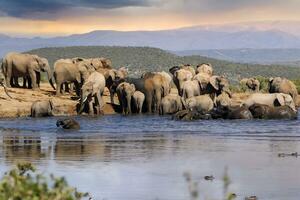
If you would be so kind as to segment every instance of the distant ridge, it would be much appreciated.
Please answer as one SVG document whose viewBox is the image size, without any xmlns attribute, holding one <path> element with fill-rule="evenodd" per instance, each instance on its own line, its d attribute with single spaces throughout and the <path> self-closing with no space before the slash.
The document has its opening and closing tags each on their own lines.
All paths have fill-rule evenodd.
<svg viewBox="0 0 300 200">
<path fill-rule="evenodd" d="M 229 49 L 300 49 L 300 21 L 266 21 L 264 22 L 249 22 L 232 24 L 218 25 L 206 25 L 168 30 L 154 31 L 123 31 L 101 30 L 96 30 L 88 33 L 48 38 L 37 37 L 33 38 L 16 38 L 0 34 L 0 57 L 10 51 L 24 51 L 32 49 L 47 47 L 82 46 L 141 46 L 154 47 L 170 51 L 179 51 Z M 249 61 L 252 62 L 251 58 Z"/>
<path fill-rule="evenodd" d="M 103 56 L 111 59 L 114 67 L 118 67 L 123 66 L 128 67 L 131 76 L 139 77 L 143 72 L 150 71 L 161 71 L 163 70 L 168 71 L 169 68 L 176 65 L 185 64 L 190 64 L 195 65 L 208 62 L 212 64 L 217 74 L 225 74 L 232 82 L 238 82 L 238 79 L 242 77 L 259 76 L 264 76 L 268 77 L 273 76 L 281 76 L 294 79 L 299 78 L 300 68 L 275 65 L 242 64 L 209 58 L 201 56 L 178 56 L 158 48 L 140 47 L 122 47 L 114 46 L 116 47 L 100 46 L 78 46 L 74 47 L 45 48 L 33 50 L 28 53 L 36 54 L 45 57 L 49 60 L 50 65 L 53 66 L 54 61 L 61 58 L 68 58 L 80 56 L 83 57 L 96 57 Z"/>
</svg>

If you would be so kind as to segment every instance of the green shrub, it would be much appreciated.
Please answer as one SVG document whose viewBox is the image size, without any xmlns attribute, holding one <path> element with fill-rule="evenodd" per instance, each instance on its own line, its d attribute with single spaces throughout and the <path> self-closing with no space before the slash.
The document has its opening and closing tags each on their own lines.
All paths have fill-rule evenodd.
<svg viewBox="0 0 300 200">
<path fill-rule="evenodd" d="M 89 195 L 85 193 L 78 192 L 75 188 L 69 187 L 66 181 L 63 177 L 55 177 L 52 175 L 48 178 L 42 174 L 35 173 L 35 167 L 29 163 L 24 163 L 22 164 L 18 164 L 16 168 L 6 173 L 2 178 L 0 182 L 0 200 L 79 200 Z"/>
<path fill-rule="evenodd" d="M 296 79 L 294 80 L 291 81 L 296 85 L 296 87 L 299 95 L 300 93 L 300 79 Z"/>
<path fill-rule="evenodd" d="M 264 92 L 268 92 L 269 88 L 269 78 L 268 78 L 261 76 L 257 76 L 255 77 L 258 81 L 259 79 L 260 85 L 260 91 Z"/>
</svg>

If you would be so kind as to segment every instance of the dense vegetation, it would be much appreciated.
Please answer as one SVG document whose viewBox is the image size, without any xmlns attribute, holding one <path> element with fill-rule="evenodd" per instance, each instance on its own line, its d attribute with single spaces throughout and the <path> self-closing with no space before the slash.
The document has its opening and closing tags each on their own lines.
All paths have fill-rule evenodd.
<svg viewBox="0 0 300 200">
<path fill-rule="evenodd" d="M 231 80 L 237 82 L 241 77 L 262 76 L 267 77 L 274 76 L 280 76 L 292 79 L 298 79 L 300 76 L 300 68 L 277 65 L 268 65 L 248 64 L 236 63 L 199 56 L 177 56 L 160 49 L 145 47 L 124 47 L 90 46 L 80 46 L 76 47 L 43 48 L 30 51 L 29 53 L 36 54 L 48 58 L 51 67 L 56 60 L 61 58 L 82 57 L 106 57 L 112 60 L 114 67 L 124 66 L 128 68 L 131 75 L 138 75 L 146 71 L 156 71 L 167 70 L 174 65 L 187 64 L 198 65 L 196 64 L 208 62 L 212 64 L 217 74 L 224 74 Z"/>
<path fill-rule="evenodd" d="M 0 181 L 0 199 L 3 200 L 79 200 L 84 198 L 82 197 L 87 197 L 89 195 L 87 193 L 83 193 L 77 192 L 76 188 L 69 187 L 65 179 L 60 177 L 58 178 L 51 175 L 49 178 L 41 174 L 35 172 L 35 168 L 29 163 L 24 163 L 22 164 L 18 164 L 16 168 L 11 170 L 5 174 Z"/>
</svg>

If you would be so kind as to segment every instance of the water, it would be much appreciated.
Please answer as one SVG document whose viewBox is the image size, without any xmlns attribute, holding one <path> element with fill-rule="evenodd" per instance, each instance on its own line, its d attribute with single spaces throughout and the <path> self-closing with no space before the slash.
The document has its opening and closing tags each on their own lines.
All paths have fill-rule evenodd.
<svg viewBox="0 0 300 200">
<path fill-rule="evenodd" d="M 82 129 L 78 131 L 65 131 L 57 129 L 55 125 L 57 118 L 33 119 L 27 118 L 0 120 L 0 171 L 1 175 L 18 161 L 24 160 L 33 162 L 41 172 L 50 173 L 66 177 L 69 183 L 82 191 L 90 192 L 95 199 L 124 200 L 152 200 L 156 199 L 171 200 L 189 199 L 188 186 L 183 176 L 184 171 L 191 173 L 193 180 L 198 182 L 201 199 L 221 199 L 223 192 L 223 183 L 222 178 L 226 167 L 228 167 L 228 173 L 232 182 L 228 190 L 237 194 L 239 199 L 244 199 L 245 196 L 256 195 L 261 200 L 298 200 L 300 196 L 300 159 L 295 157 L 287 157 L 281 158 L 276 155 L 282 152 L 300 152 L 300 120 L 290 121 L 261 121 L 257 120 L 249 121 L 238 120 L 230 121 L 199 121 L 191 122 L 171 121 L 170 117 L 150 116 L 135 116 L 125 117 L 118 115 L 110 115 L 97 118 L 79 117 L 75 118 L 80 122 Z M 206 181 L 202 178 L 207 175 L 214 175 L 215 181 Z"/>
</svg>

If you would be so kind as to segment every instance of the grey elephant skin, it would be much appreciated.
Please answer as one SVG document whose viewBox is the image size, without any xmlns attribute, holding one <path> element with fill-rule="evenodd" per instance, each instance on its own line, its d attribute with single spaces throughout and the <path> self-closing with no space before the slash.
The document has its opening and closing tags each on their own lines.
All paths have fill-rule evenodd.
<svg viewBox="0 0 300 200">
<path fill-rule="evenodd" d="M 76 129 L 74 130 L 80 129 L 80 124 L 75 120 L 71 118 L 67 118 L 65 119 L 57 120 L 56 125 L 58 127 L 62 127 L 64 129 Z"/>
<path fill-rule="evenodd" d="M 132 110 L 131 106 L 132 102 L 132 98 L 136 89 L 134 84 L 126 83 L 128 82 L 124 82 L 120 84 L 119 84 L 116 90 L 120 104 L 122 110 L 122 114 L 128 115 L 126 114 L 132 114 Z"/>
<path fill-rule="evenodd" d="M 54 106 L 52 100 L 46 100 L 44 101 L 37 101 L 33 102 L 32 106 L 31 107 L 31 117 L 44 117 L 53 116 L 53 112 Z"/>
<path fill-rule="evenodd" d="M 85 83 L 83 85 L 81 89 L 80 101 L 80 105 L 79 114 L 80 114 L 84 111 L 85 105 L 88 105 L 88 111 L 89 115 L 94 115 L 94 106 L 96 110 L 96 112 L 97 116 L 98 115 L 102 113 L 102 109 L 104 105 L 102 98 L 102 95 L 104 91 L 105 85 L 105 78 L 101 73 L 97 72 L 93 72 L 87 79 Z"/>
<path fill-rule="evenodd" d="M 162 99 L 160 106 L 159 114 L 161 115 L 172 114 L 173 114 L 183 109 L 183 103 L 181 97 L 177 94 L 170 94 L 166 96 Z"/>
<path fill-rule="evenodd" d="M 144 88 L 146 99 L 147 112 L 152 113 L 158 113 L 160 105 L 162 98 L 169 94 L 170 90 L 170 80 L 165 76 L 158 72 L 158 73 L 149 72 L 149 73 L 144 74 L 143 78 L 144 80 Z"/>
<path fill-rule="evenodd" d="M 12 52 L 13 53 L 9 53 L 3 58 L 2 67 L 3 73 L 5 77 L 7 87 L 12 87 L 11 83 L 19 77 L 22 77 L 26 79 L 30 80 L 32 87 L 34 90 L 38 89 L 39 82 L 41 72 L 46 72 L 48 76 L 48 79 L 52 87 L 55 89 L 52 78 L 52 73 L 49 65 L 47 59 L 39 57 L 40 56 L 28 54 L 24 54 Z"/>
<path fill-rule="evenodd" d="M 269 81 L 269 92 L 272 93 L 282 93 L 291 95 L 293 99 L 295 104 L 297 104 L 297 102 L 298 92 L 296 87 L 294 83 L 287 79 L 285 78 L 278 77 L 274 78 L 270 78 Z"/>
<path fill-rule="evenodd" d="M 297 117 L 298 113 L 296 112 L 288 106 L 284 106 L 272 107 L 267 105 L 259 104 L 253 104 L 253 105 L 249 107 L 249 109 L 251 112 L 254 118 L 263 119 L 297 119 Z"/>
<path fill-rule="evenodd" d="M 280 93 L 265 94 L 263 93 L 253 93 L 255 94 L 251 94 L 244 102 L 243 105 L 245 105 L 249 107 L 253 105 L 254 104 L 260 104 L 267 105 L 271 107 L 276 106 L 284 106 L 286 105 L 296 112 L 297 111 L 295 105 L 293 98 L 288 94 Z"/>
</svg>

